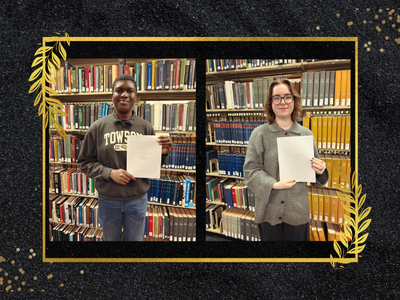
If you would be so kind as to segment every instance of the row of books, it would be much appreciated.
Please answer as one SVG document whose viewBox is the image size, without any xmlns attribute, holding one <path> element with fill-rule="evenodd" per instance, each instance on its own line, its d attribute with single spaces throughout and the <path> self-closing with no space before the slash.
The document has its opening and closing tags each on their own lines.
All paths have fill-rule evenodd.
<svg viewBox="0 0 400 300">
<path fill-rule="evenodd" d="M 218 172 L 219 175 L 233 176 L 238 177 L 243 177 L 243 167 L 245 160 L 246 153 L 224 151 L 219 153 L 217 150 L 207 150 L 206 153 L 206 173 L 211 173 Z"/>
<path fill-rule="evenodd" d="M 196 101 L 187 101 L 187 103 L 172 103 L 157 101 L 152 104 L 148 103 L 143 103 L 137 106 L 136 111 L 136 115 L 146 120 L 152 124 L 155 130 L 162 131 L 196 131 Z"/>
<path fill-rule="evenodd" d="M 340 116 L 330 115 L 326 115 L 324 116 L 317 116 L 309 117 L 307 116 L 303 117 L 303 121 L 302 125 L 312 131 L 318 148 L 322 149 L 343 150 L 350 151 L 351 129 L 351 117 L 347 115 Z"/>
<path fill-rule="evenodd" d="M 65 65 L 56 70 L 56 74 L 50 74 L 54 79 L 49 86 L 59 94 L 112 92 L 112 85 L 116 77 L 121 74 L 128 74 L 136 79 L 138 90 L 168 90 L 173 89 L 177 90 L 190 89 L 195 89 L 196 83 L 195 60 L 180 59 L 174 60 L 154 60 L 147 62 L 136 62 L 133 67 L 126 65 L 126 59 L 118 59 L 118 64 L 74 66 L 66 60 Z"/>
<path fill-rule="evenodd" d="M 57 194 L 71 194 L 92 196 L 96 196 L 98 195 L 97 191 L 95 187 L 95 179 L 90 178 L 80 170 L 76 168 L 50 168 L 49 173 L 49 192 Z"/>
<path fill-rule="evenodd" d="M 297 59 L 206 59 L 206 72 L 211 72 L 229 70 L 255 68 L 261 67 L 278 65 L 291 64 L 297 63 Z"/>
<path fill-rule="evenodd" d="M 164 168 L 180 170 L 196 170 L 196 144 L 173 144 L 172 149 L 169 153 L 165 163 L 162 167 Z"/>
<path fill-rule="evenodd" d="M 335 188 L 340 185 L 349 187 L 349 184 L 342 175 L 341 177 L 333 164 L 335 164 L 340 167 L 350 181 L 351 167 L 351 161 L 350 156 L 346 155 L 338 155 L 324 154 L 320 154 L 320 159 L 326 163 L 326 167 L 330 175 L 329 181 L 327 182 L 326 186 L 330 188 Z"/>
<path fill-rule="evenodd" d="M 251 134 L 255 128 L 265 123 L 266 122 L 258 121 L 213 121 L 213 127 L 215 131 L 215 140 L 217 144 L 226 144 L 247 145 Z"/>
<path fill-rule="evenodd" d="M 351 102 L 351 81 L 350 70 L 340 70 L 336 71 L 305 72 L 302 73 L 302 86 L 301 90 L 302 102 L 302 107 L 334 106 L 350 106 Z"/>
<path fill-rule="evenodd" d="M 235 180 L 231 178 L 224 178 L 220 182 L 218 178 L 212 177 L 206 177 L 206 188 L 207 200 L 220 203 L 230 208 L 241 208 L 249 210 L 254 211 L 255 205 L 255 195 L 248 188 L 243 182 L 235 182 Z"/>
<path fill-rule="evenodd" d="M 87 103 L 64 104 L 64 112 L 68 115 L 64 116 L 57 116 L 57 122 L 65 129 L 69 129 L 82 130 L 87 129 L 97 120 L 107 115 L 112 114 L 114 107 L 112 103 L 102 102 L 97 103 L 99 104 Z M 51 117 L 49 120 L 49 125 L 51 129 L 55 128 Z"/>
<path fill-rule="evenodd" d="M 310 206 L 310 219 L 316 221 L 322 221 L 330 223 L 340 224 L 344 224 L 344 215 L 349 213 L 343 209 L 344 201 L 339 198 L 336 191 L 331 189 L 319 188 L 311 187 L 307 187 L 308 191 Z"/>
<path fill-rule="evenodd" d="M 97 228 L 101 228 L 100 219 L 98 211 L 98 202 L 97 198 L 92 198 L 77 196 L 70 196 L 54 194 L 49 194 L 49 217 L 51 221 L 56 222 L 60 222 L 80 226 L 90 227 Z"/>
<path fill-rule="evenodd" d="M 226 208 L 222 213 L 222 218 L 221 222 L 222 226 L 222 231 L 224 235 L 237 239 L 240 239 L 246 241 L 260 241 L 259 231 L 257 225 L 254 221 L 254 213 L 255 212 L 239 208 Z"/>
<path fill-rule="evenodd" d="M 49 142 L 49 162 L 72 163 L 76 163 L 79 156 L 80 151 L 84 139 L 84 135 L 77 135 L 67 134 L 67 140 L 64 139 L 57 135 L 51 135 Z"/>
<path fill-rule="evenodd" d="M 150 179 L 150 183 L 151 185 L 148 191 L 148 198 L 150 202 L 173 205 L 174 206 L 191 207 L 195 207 L 196 200 L 196 196 L 195 192 L 196 188 L 196 182 L 194 177 L 187 175 L 183 175 L 179 176 L 163 176 L 159 179 Z"/>
<path fill-rule="evenodd" d="M 144 239 L 153 238 L 161 240 L 167 240 L 177 242 L 196 242 L 196 214 L 195 210 L 175 207 L 159 207 L 147 207 L 144 235 Z"/>
<path fill-rule="evenodd" d="M 346 236 L 343 226 L 336 224 L 328 223 L 317 221 L 310 220 L 310 241 L 328 241 L 332 242 L 336 240 L 340 242 L 340 236 L 341 232 Z M 347 239 L 349 240 L 348 236 Z"/>
<path fill-rule="evenodd" d="M 87 241 L 103 241 L 103 232 L 101 228 L 97 228 L 87 227 L 69 224 L 63 223 L 54 222 L 50 222 L 50 231 L 51 235 L 49 237 L 51 241 L 68 241 L 72 242 Z"/>
</svg>

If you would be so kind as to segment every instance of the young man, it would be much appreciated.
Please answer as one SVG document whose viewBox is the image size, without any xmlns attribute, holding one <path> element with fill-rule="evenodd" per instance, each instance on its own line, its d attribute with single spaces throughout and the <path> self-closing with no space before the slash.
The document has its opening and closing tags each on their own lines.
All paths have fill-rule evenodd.
<svg viewBox="0 0 400 300">
<path fill-rule="evenodd" d="M 143 240 L 145 216 L 148 202 L 147 193 L 150 186 L 149 178 L 136 178 L 126 171 L 126 153 L 127 135 L 155 135 L 154 129 L 150 123 L 136 116 L 132 110 L 137 97 L 137 85 L 132 76 L 122 74 L 115 79 L 112 90 L 112 98 L 115 109 L 113 113 L 94 122 L 86 133 L 82 148 L 78 160 L 81 169 L 87 176 L 96 180 L 96 188 L 99 194 L 99 210 L 100 220 L 103 230 L 103 241 L 120 241 L 123 227 L 124 241 L 139 241 Z M 167 156 L 172 147 L 172 143 L 170 137 L 158 137 L 158 142 L 162 147 L 162 163 L 164 163 Z"/>
</svg>

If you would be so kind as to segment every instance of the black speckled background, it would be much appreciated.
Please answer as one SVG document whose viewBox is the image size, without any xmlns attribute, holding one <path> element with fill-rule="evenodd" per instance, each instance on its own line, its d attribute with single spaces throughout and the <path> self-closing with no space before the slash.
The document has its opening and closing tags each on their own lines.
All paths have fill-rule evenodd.
<svg viewBox="0 0 400 300">
<path fill-rule="evenodd" d="M 62 2 L 50 4 L 45 1 L 18 1 L 1 4 L 0 57 L 1 82 L 0 89 L 0 163 L 1 173 L 0 196 L 0 299 L 73 298 L 81 299 L 138 298 L 240 298 L 316 299 L 399 298 L 399 245 L 398 204 L 399 186 L 396 181 L 399 170 L 399 119 L 398 98 L 400 82 L 398 73 L 400 24 L 396 19 L 400 12 L 395 1 L 388 2 L 378 8 L 373 1 L 366 1 L 362 7 L 347 1 L 337 1 L 333 4 L 321 1 L 306 1 L 302 7 L 296 0 L 267 5 L 262 1 L 198 1 L 193 4 L 182 1 L 136 1 L 132 3 L 97 1 L 95 5 L 88 1 Z M 366 206 L 372 207 L 368 241 L 358 263 L 349 264 L 345 270 L 335 270 L 327 263 L 78 263 L 42 263 L 42 147 L 41 118 L 37 116 L 37 108 L 33 107 L 34 95 L 28 94 L 33 56 L 43 36 L 52 36 L 55 31 L 66 31 L 71 36 L 199 36 L 232 36 L 359 37 L 358 55 L 359 181 L 367 195 Z M 237 243 L 221 244 L 220 249 L 212 242 L 204 243 L 199 232 L 199 242 L 190 246 L 170 245 L 166 242 L 160 250 L 151 245 L 139 247 L 161 257 L 174 250 L 177 257 L 191 257 L 190 252 L 201 258 L 212 249 L 244 253 L 235 257 L 267 257 L 272 253 L 266 251 L 264 256 L 253 253 L 264 249 Z M 145 44 L 140 49 L 121 43 L 117 44 L 71 46 L 66 48 L 69 57 L 135 57 L 138 52 L 144 57 Z M 199 42 L 176 49 L 170 44 L 161 44 L 162 49 L 148 50 L 146 57 L 162 50 L 174 58 L 180 53 L 188 53 L 188 57 L 204 58 L 205 53 L 218 57 L 232 53 L 240 53 L 236 46 L 225 49 Z M 285 257 L 328 257 L 333 251 L 332 246 L 295 244 L 272 245 L 274 257 L 280 253 Z M 101 257 L 103 252 L 114 253 L 114 257 L 133 250 L 128 246 L 112 245 L 102 251 L 89 244 L 82 249 L 68 249 L 67 249 L 79 256 Z M 334 56 L 326 47 L 316 47 L 303 52 L 296 48 L 291 52 L 282 46 L 283 53 L 299 53 L 299 57 L 320 58 Z M 248 50 L 263 58 L 278 53 L 278 47 L 261 45 Z M 198 104 L 198 138 L 203 137 L 201 129 L 203 105 Z M 204 94 L 198 90 L 199 99 Z M 231 257 L 228 253 L 220 256 Z"/>
</svg>

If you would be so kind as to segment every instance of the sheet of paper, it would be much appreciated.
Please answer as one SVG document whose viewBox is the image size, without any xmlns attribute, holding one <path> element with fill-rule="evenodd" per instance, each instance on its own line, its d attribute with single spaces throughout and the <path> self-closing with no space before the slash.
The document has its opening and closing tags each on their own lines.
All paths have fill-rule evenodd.
<svg viewBox="0 0 400 300">
<path fill-rule="evenodd" d="M 131 135 L 127 137 L 127 171 L 137 178 L 160 178 L 161 164 L 161 157 L 162 147 L 158 144 L 157 140 L 157 136 L 141 135 Z"/>
<path fill-rule="evenodd" d="M 316 182 L 316 174 L 311 165 L 311 159 L 314 155 L 313 146 L 313 136 L 296 136 L 294 137 L 287 137 L 277 138 L 277 144 L 279 165 L 280 179 L 293 179 L 297 182 Z"/>
</svg>

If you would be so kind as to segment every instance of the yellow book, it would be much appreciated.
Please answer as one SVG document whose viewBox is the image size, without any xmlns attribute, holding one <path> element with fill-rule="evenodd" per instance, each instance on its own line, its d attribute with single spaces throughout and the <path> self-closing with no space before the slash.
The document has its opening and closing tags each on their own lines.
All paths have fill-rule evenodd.
<svg viewBox="0 0 400 300">
<path fill-rule="evenodd" d="M 317 118 L 318 133 L 317 142 L 317 146 L 318 148 L 322 148 L 322 117 L 320 116 L 318 117 Z"/>
<path fill-rule="evenodd" d="M 312 206 L 313 216 L 313 220 L 317 221 L 318 219 L 319 212 L 318 205 L 319 203 L 318 192 L 317 188 L 312 188 Z"/>
<path fill-rule="evenodd" d="M 310 117 L 306 116 L 304 117 L 303 118 L 303 126 L 307 128 L 308 129 L 310 129 Z"/>
<path fill-rule="evenodd" d="M 154 238 L 158 238 L 159 236 L 159 217 L 157 208 L 153 208 L 153 234 Z"/>
<path fill-rule="evenodd" d="M 341 169 L 345 172 L 343 173 L 347 173 L 347 157 L 345 156 L 340 156 L 340 165 Z M 345 178 L 344 179 L 341 175 L 339 181 L 340 185 L 345 186 L 346 183 Z"/>
<path fill-rule="evenodd" d="M 112 65 L 112 84 L 118 76 L 119 72 L 118 74 L 118 65 Z"/>
<path fill-rule="evenodd" d="M 334 116 L 336 117 L 332 117 L 331 134 L 331 140 L 332 144 L 331 145 L 331 149 L 336 149 L 336 143 L 337 131 L 338 117 Z"/>
<path fill-rule="evenodd" d="M 331 186 L 332 188 L 336 188 L 339 183 L 339 174 L 335 167 L 334 168 L 334 164 L 338 164 L 336 165 L 339 166 L 341 165 L 340 161 L 340 157 L 337 155 L 332 155 L 332 169 L 331 178 L 332 176 Z"/>
<path fill-rule="evenodd" d="M 335 191 L 331 190 L 329 190 L 330 198 L 330 222 L 333 223 L 337 223 L 337 219 L 338 203 L 339 198 L 338 197 Z"/>
<path fill-rule="evenodd" d="M 313 133 L 315 141 L 317 141 L 318 137 L 318 121 L 317 117 L 312 117 L 311 120 L 311 130 Z"/>
<path fill-rule="evenodd" d="M 327 183 L 328 188 L 329 187 L 333 186 L 331 185 L 332 179 L 332 155 L 326 155 L 325 162 L 326 162 L 326 166 L 328 170 L 329 174 L 329 179 Z"/>
<path fill-rule="evenodd" d="M 324 198 L 323 189 L 321 188 L 317 188 L 318 200 L 318 221 L 323 221 L 324 219 Z"/>
<path fill-rule="evenodd" d="M 351 176 L 351 161 L 350 156 L 347 156 L 348 160 L 347 158 L 347 166 L 346 170 L 347 174 L 347 179 L 348 177 L 349 182 L 346 182 L 346 187 L 349 188 L 350 188 Z"/>
<path fill-rule="evenodd" d="M 349 106 L 351 105 L 351 70 L 348 70 L 347 73 L 347 80 L 346 97 L 346 105 Z"/>
<path fill-rule="evenodd" d="M 347 74 L 348 74 L 347 70 L 343 70 L 342 72 L 341 83 L 341 100 L 340 104 L 341 106 L 345 106 L 347 101 L 346 100 L 347 95 L 346 91 L 347 87 Z"/>
<path fill-rule="evenodd" d="M 311 228 L 314 241 L 319 241 L 319 238 L 316 225 L 316 222 L 312 220 L 311 223 Z"/>
<path fill-rule="evenodd" d="M 335 241 L 335 235 L 336 237 L 335 230 L 334 224 L 328 223 L 326 223 L 327 227 L 328 239 L 328 241 L 332 242 Z"/>
<path fill-rule="evenodd" d="M 324 203 L 324 220 L 322 221 L 329 222 L 330 208 L 330 195 L 328 190 L 327 189 L 323 189 Z"/>
<path fill-rule="evenodd" d="M 341 145 L 340 149 L 343 150 L 345 149 L 345 141 L 346 125 L 346 118 L 348 117 L 344 116 L 342 118 L 341 138 Z"/>
<path fill-rule="evenodd" d="M 319 220 L 318 222 L 316 222 L 317 231 L 319 239 L 319 241 L 326 241 L 326 239 L 324 229 L 323 222 L 322 224 Z"/>
<path fill-rule="evenodd" d="M 327 139 L 328 125 L 327 127 L 328 118 L 327 116 L 323 116 L 322 119 L 322 148 L 325 149 L 327 148 Z"/>
<path fill-rule="evenodd" d="M 337 117 L 337 125 L 336 142 L 336 148 L 333 149 L 341 150 L 340 149 L 341 137 L 342 121 L 342 117 L 338 116 L 340 117 Z"/>
<path fill-rule="evenodd" d="M 350 150 L 350 146 L 351 130 L 351 118 L 350 116 L 346 116 L 346 122 L 345 139 L 345 150 Z"/>
<path fill-rule="evenodd" d="M 338 208 L 337 217 L 337 221 L 339 224 L 343 224 L 344 222 L 344 210 L 343 206 L 345 203 L 345 201 L 344 201 L 338 197 Z"/>
<path fill-rule="evenodd" d="M 336 71 L 335 88 L 335 106 L 339 106 L 340 105 L 341 95 L 341 77 L 342 71 Z"/>
<path fill-rule="evenodd" d="M 157 89 L 155 81 L 156 64 L 156 60 L 153 60 L 152 63 L 152 82 L 151 86 L 152 88 L 151 87 L 152 90 Z"/>
<path fill-rule="evenodd" d="M 331 149 L 332 135 L 332 121 L 333 117 L 327 117 L 327 134 L 326 145 L 326 149 Z"/>
<path fill-rule="evenodd" d="M 309 199 L 309 207 L 310 215 L 310 219 L 312 219 L 312 193 L 311 189 L 313 189 L 309 186 L 307 186 L 308 195 Z"/>
</svg>

